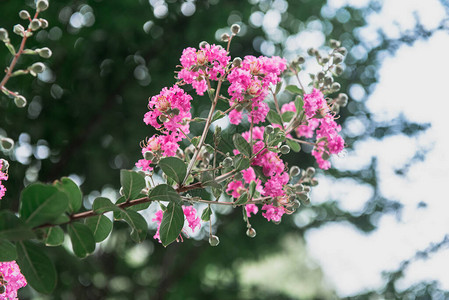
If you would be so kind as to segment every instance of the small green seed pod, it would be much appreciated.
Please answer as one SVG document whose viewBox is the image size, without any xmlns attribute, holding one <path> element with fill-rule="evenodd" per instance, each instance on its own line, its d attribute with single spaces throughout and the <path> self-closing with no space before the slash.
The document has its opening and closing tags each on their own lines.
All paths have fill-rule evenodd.
<svg viewBox="0 0 449 300">
<path fill-rule="evenodd" d="M 237 35 L 240 31 L 240 25 L 236 24 L 233 24 L 231 27 L 231 32 L 235 35 Z"/>
<path fill-rule="evenodd" d="M 43 47 L 45 48 L 37 49 L 36 51 L 39 55 L 40 56 L 43 58 L 50 58 L 52 55 L 52 51 L 47 47 Z"/>
<path fill-rule="evenodd" d="M 25 10 L 21 10 L 19 13 L 19 17 L 24 20 L 26 20 L 30 18 L 30 16 L 29 12 Z"/>
<path fill-rule="evenodd" d="M 336 48 L 340 47 L 341 43 L 341 42 L 337 40 L 331 39 L 330 42 L 330 47 L 335 49 Z"/>
<path fill-rule="evenodd" d="M 36 5 L 37 11 L 40 12 L 45 11 L 49 6 L 49 4 L 47 0 L 39 0 Z"/>
<path fill-rule="evenodd" d="M 201 41 L 203 42 L 200 42 L 199 47 L 200 49 L 205 48 L 208 44 L 209 46 L 209 43 L 205 41 Z"/>
<path fill-rule="evenodd" d="M 246 235 L 251 238 L 254 238 L 256 235 L 256 230 L 254 228 L 250 227 L 246 232 Z"/>
<path fill-rule="evenodd" d="M 221 41 L 226 42 L 228 42 L 230 38 L 229 34 L 227 33 L 223 33 L 221 36 Z"/>
<path fill-rule="evenodd" d="M 150 151 L 146 151 L 144 154 L 144 159 L 147 160 L 153 160 L 154 156 L 154 154 Z"/>
<path fill-rule="evenodd" d="M 308 177 L 312 177 L 315 173 L 316 171 L 314 167 L 308 167 L 306 170 L 306 174 Z"/>
<path fill-rule="evenodd" d="M 32 31 L 34 31 L 38 30 L 41 26 L 42 25 L 40 21 L 41 20 L 35 19 L 34 19 L 30 22 L 29 27 Z"/>
<path fill-rule="evenodd" d="M 23 26 L 19 24 L 15 24 L 17 25 L 14 25 L 13 30 L 14 33 L 18 35 L 22 35 L 25 30 Z"/>
<path fill-rule="evenodd" d="M 46 68 L 44 64 L 40 62 L 36 62 L 38 63 L 35 63 L 29 67 L 30 71 L 31 71 L 37 74 L 44 72 Z"/>
<path fill-rule="evenodd" d="M 291 177 L 294 177 L 299 175 L 300 173 L 300 168 L 296 166 L 293 166 L 291 167 L 289 172 Z"/>
<path fill-rule="evenodd" d="M 2 137 L 0 141 L 1 148 L 7 151 L 12 149 L 14 145 L 14 141 L 10 138 L 4 137 Z"/>
<path fill-rule="evenodd" d="M 20 95 L 16 97 L 15 96 L 14 101 L 15 105 L 19 108 L 22 108 L 26 106 L 27 102 L 26 98 Z"/>
<path fill-rule="evenodd" d="M 0 28 L 0 41 L 4 42 L 8 40 L 9 39 L 8 32 L 7 33 L 6 29 L 2 28 Z"/>
<path fill-rule="evenodd" d="M 223 166 L 226 168 L 232 167 L 233 165 L 233 159 L 230 157 L 226 157 L 223 161 Z"/>
<path fill-rule="evenodd" d="M 209 244 L 212 246 L 217 246 L 219 243 L 220 242 L 218 236 L 212 235 L 209 238 Z"/>
<path fill-rule="evenodd" d="M 331 87 L 333 91 L 339 91 L 341 87 L 340 83 L 336 82 L 334 82 Z"/>
<path fill-rule="evenodd" d="M 235 59 L 234 57 L 233 64 L 235 67 L 240 67 L 242 62 L 242 59 L 240 57 L 236 57 Z"/>
<path fill-rule="evenodd" d="M 267 127 L 266 125 L 265 131 L 268 135 L 272 134 L 274 130 L 274 127 L 272 125 L 268 125 Z"/>
<path fill-rule="evenodd" d="M 284 154 L 288 154 L 290 151 L 290 147 L 287 145 L 282 145 L 280 148 L 281 153 Z"/>
</svg>

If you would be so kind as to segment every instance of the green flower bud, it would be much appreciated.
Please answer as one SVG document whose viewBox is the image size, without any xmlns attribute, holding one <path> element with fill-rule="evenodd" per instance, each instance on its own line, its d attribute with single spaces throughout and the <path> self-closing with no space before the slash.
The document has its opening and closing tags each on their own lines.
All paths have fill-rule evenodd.
<svg viewBox="0 0 449 300">
<path fill-rule="evenodd" d="M 28 20 L 30 17 L 30 16 L 29 12 L 25 10 L 21 10 L 19 13 L 19 17 L 24 20 Z"/>
<path fill-rule="evenodd" d="M 306 204 L 310 203 L 310 199 L 308 193 L 306 193 L 302 192 L 304 193 L 300 193 L 299 192 L 298 197 L 302 202 Z"/>
<path fill-rule="evenodd" d="M 322 80 L 325 76 L 325 73 L 322 71 L 321 71 L 317 73 L 317 76 L 318 80 Z"/>
<path fill-rule="evenodd" d="M 7 172 L 9 167 L 9 163 L 8 161 L 4 159 L 0 159 L 0 160 L 2 163 L 2 167 L 0 171 L 4 172 L 5 173 Z"/>
<path fill-rule="evenodd" d="M 287 145 L 282 145 L 280 148 L 281 153 L 284 154 L 288 154 L 290 151 L 290 147 Z"/>
<path fill-rule="evenodd" d="M 297 184 L 299 185 L 295 186 L 295 191 L 298 192 L 302 192 L 304 190 L 304 186 L 301 184 Z"/>
<path fill-rule="evenodd" d="M 240 26 L 237 24 L 233 24 L 231 27 L 231 32 L 235 35 L 237 35 L 238 34 L 240 30 Z"/>
<path fill-rule="evenodd" d="M 29 27 L 32 31 L 34 31 L 38 30 L 41 26 L 41 22 L 37 19 L 34 19 L 30 22 Z"/>
<path fill-rule="evenodd" d="M 298 200 L 294 200 L 292 208 L 293 206 L 294 209 L 298 209 L 300 206 L 300 202 Z"/>
<path fill-rule="evenodd" d="M 310 183 L 312 187 L 313 186 L 317 186 L 318 184 L 318 180 L 314 179 L 312 179 Z"/>
<path fill-rule="evenodd" d="M 334 79 L 330 76 L 326 76 L 324 79 L 324 83 L 327 85 L 328 85 L 332 84 L 333 80 Z"/>
<path fill-rule="evenodd" d="M 180 111 L 178 108 L 174 108 L 173 110 L 172 108 L 172 114 L 177 115 L 179 115 Z"/>
<path fill-rule="evenodd" d="M 310 186 L 304 186 L 304 191 L 302 192 L 309 193 L 311 190 Z"/>
<path fill-rule="evenodd" d="M 208 42 L 204 41 L 202 41 L 201 43 L 200 41 L 199 47 L 200 49 L 205 48 L 208 44 L 209 46 Z"/>
<path fill-rule="evenodd" d="M 5 30 L 7 29 L 1 28 L 0 29 L 0 41 L 4 42 L 8 40 L 9 39 L 8 34 L 9 33 Z"/>
<path fill-rule="evenodd" d="M 226 42 L 228 42 L 230 38 L 229 34 L 227 33 L 223 33 L 221 36 L 221 41 Z"/>
<path fill-rule="evenodd" d="M 223 166 L 226 168 L 232 167 L 233 165 L 233 159 L 230 157 L 226 157 L 223 161 Z"/>
<path fill-rule="evenodd" d="M 296 61 L 298 64 L 302 64 L 305 63 L 305 58 L 302 56 L 298 56 L 296 60 Z"/>
<path fill-rule="evenodd" d="M 43 18 L 39 19 L 41 23 L 41 28 L 45 29 L 46 28 L 48 27 L 48 21 L 45 19 L 41 19 Z"/>
<path fill-rule="evenodd" d="M 15 96 L 14 101 L 15 105 L 19 108 L 22 108 L 26 106 L 27 102 L 26 98 L 20 95 L 16 97 Z"/>
<path fill-rule="evenodd" d="M 345 107 L 347 105 L 348 101 L 348 96 L 344 93 L 340 93 L 338 96 L 336 103 L 341 106 Z"/>
<path fill-rule="evenodd" d="M 331 39 L 330 42 L 330 47 L 335 49 L 336 48 L 340 47 L 341 43 L 341 42 L 337 40 Z"/>
<path fill-rule="evenodd" d="M 256 230 L 254 228 L 250 227 L 246 232 L 246 235 L 249 237 L 254 238 L 256 235 Z"/>
<path fill-rule="evenodd" d="M 337 54 L 334 55 L 333 62 L 334 64 L 338 64 L 342 62 L 343 61 L 343 57 L 342 55 L 337 53 Z"/>
<path fill-rule="evenodd" d="M 16 24 L 13 28 L 13 32 L 18 35 L 22 35 L 25 30 L 23 26 L 19 24 Z"/>
<path fill-rule="evenodd" d="M 52 55 L 52 51 L 47 47 L 43 47 L 45 48 L 37 49 L 36 51 L 39 55 L 40 56 L 43 58 L 50 58 Z"/>
<path fill-rule="evenodd" d="M 0 143 L 2 149 L 7 150 L 7 151 L 12 149 L 14 145 L 14 141 L 10 138 L 4 137 L 2 137 Z"/>
<path fill-rule="evenodd" d="M 321 63 L 325 64 L 329 62 L 329 57 L 324 57 L 321 59 Z"/>
<path fill-rule="evenodd" d="M 151 151 L 147 151 L 143 154 L 145 155 L 143 155 L 145 160 L 153 160 L 154 156 L 154 155 Z"/>
<path fill-rule="evenodd" d="M 46 68 L 44 64 L 40 62 L 36 62 L 38 63 L 35 63 L 29 67 L 29 70 L 37 74 L 44 72 Z"/>
<path fill-rule="evenodd" d="M 269 135 L 273 133 L 274 129 L 272 125 L 269 125 L 265 127 L 265 132 Z"/>
<path fill-rule="evenodd" d="M 219 240 L 218 236 L 212 235 L 209 238 L 209 244 L 212 246 L 217 246 L 219 244 Z"/>
<path fill-rule="evenodd" d="M 293 166 L 291 167 L 289 172 L 291 177 L 294 177 L 299 175 L 300 173 L 300 168 L 296 166 Z"/>
<path fill-rule="evenodd" d="M 158 117 L 161 122 L 164 123 L 168 121 L 167 117 L 163 115 L 161 115 Z"/>
<path fill-rule="evenodd" d="M 38 12 L 40 12 L 44 11 L 48 8 L 49 4 L 47 0 L 38 0 L 37 5 L 36 3 L 36 8 Z"/>
<path fill-rule="evenodd" d="M 309 177 L 313 177 L 313 176 L 315 173 L 316 172 L 314 167 L 308 167 L 306 170 L 306 175 Z"/>
<path fill-rule="evenodd" d="M 242 62 L 242 59 L 240 57 L 236 57 L 235 59 L 234 57 L 233 64 L 235 67 L 240 67 Z"/>
<path fill-rule="evenodd" d="M 331 87 L 333 91 L 339 91 L 341 87 L 340 83 L 336 82 L 334 82 Z"/>
<path fill-rule="evenodd" d="M 341 47 L 337 49 L 338 52 L 344 56 L 347 54 L 347 49 L 345 47 Z"/>
<path fill-rule="evenodd" d="M 332 107 L 332 112 L 333 112 L 338 114 L 340 111 L 340 107 L 336 102 Z"/>
<path fill-rule="evenodd" d="M 341 65 L 337 65 L 335 68 L 335 72 L 339 77 L 344 71 L 344 70 L 342 66 Z"/>
<path fill-rule="evenodd" d="M 307 51 L 308 55 L 313 56 L 316 54 L 317 50 L 313 48 L 309 48 Z"/>
</svg>

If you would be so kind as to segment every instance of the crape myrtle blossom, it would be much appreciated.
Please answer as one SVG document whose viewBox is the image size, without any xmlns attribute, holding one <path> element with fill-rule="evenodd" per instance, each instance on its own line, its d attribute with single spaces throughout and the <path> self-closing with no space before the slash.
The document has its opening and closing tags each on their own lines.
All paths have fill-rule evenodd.
<svg viewBox="0 0 449 300">
<path fill-rule="evenodd" d="M 248 120 L 256 124 L 264 121 L 269 110 L 268 105 L 264 101 L 268 94 L 270 85 L 276 85 L 280 80 L 280 75 L 286 68 L 286 60 L 276 56 L 270 58 L 262 56 L 257 58 L 253 56 L 246 56 L 239 67 L 233 68 L 227 78 L 230 84 L 228 92 L 231 97 L 229 105 L 232 106 L 237 103 L 242 103 L 249 113 Z M 241 110 L 234 109 L 229 113 L 230 122 L 236 125 L 240 123 L 243 115 Z"/>
<path fill-rule="evenodd" d="M 5 291 L 2 293 L 0 293 L 0 300 L 14 300 L 18 299 L 17 296 L 17 290 L 27 285 L 27 282 L 24 276 L 22 275 L 19 267 L 15 261 L 11 261 L 9 262 L 0 262 L 0 279 L 2 279 L 2 282 L 0 282 L 5 287 Z"/>
<path fill-rule="evenodd" d="M 8 174 L 7 176 L 6 172 L 7 171 L 3 172 L 4 166 L 3 160 L 0 159 L 0 198 L 1 200 L 4 196 L 6 192 L 6 188 L 5 187 L 2 183 L 2 181 L 8 180 Z"/>
<path fill-rule="evenodd" d="M 331 111 L 321 91 L 317 89 L 315 89 L 309 94 L 304 94 L 304 112 L 307 119 L 297 128 L 296 132 L 299 137 L 303 136 L 307 138 L 311 138 L 316 135 L 317 144 L 312 151 L 312 154 L 315 158 L 320 168 L 325 170 L 329 169 L 331 165 L 328 159 L 330 154 L 337 154 L 343 150 L 344 146 L 344 139 L 338 134 L 341 130 L 341 126 L 336 123 L 334 119 L 334 115 Z M 290 103 L 282 105 L 281 112 L 290 111 L 296 112 L 295 106 Z"/>
<path fill-rule="evenodd" d="M 188 227 L 190 227 L 193 232 L 195 231 L 197 227 L 200 228 L 201 226 L 200 222 L 200 218 L 196 216 L 197 212 L 196 209 L 192 206 L 182 206 L 183 212 L 188 225 Z M 152 221 L 157 223 L 157 227 L 156 234 L 152 237 L 157 240 L 161 243 L 160 234 L 160 228 L 162 221 L 164 212 L 162 210 L 158 210 L 155 214 L 155 218 L 152 219 Z M 187 234 L 185 230 L 183 228 L 183 233 Z M 180 235 L 179 237 L 182 242 L 182 236 Z"/>
</svg>

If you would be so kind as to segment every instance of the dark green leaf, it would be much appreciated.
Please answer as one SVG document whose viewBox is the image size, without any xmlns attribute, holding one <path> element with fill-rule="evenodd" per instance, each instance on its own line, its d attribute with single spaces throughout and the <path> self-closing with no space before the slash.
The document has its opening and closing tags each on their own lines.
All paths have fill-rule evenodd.
<svg viewBox="0 0 449 300">
<path fill-rule="evenodd" d="M 128 170 L 121 170 L 120 175 L 120 182 L 123 189 L 124 196 L 125 196 L 127 200 L 131 200 L 136 199 L 137 196 L 141 193 L 142 189 L 146 187 L 145 180 L 143 176 L 140 173 Z"/>
<path fill-rule="evenodd" d="M 160 228 L 160 238 L 163 245 L 167 246 L 178 238 L 179 234 L 180 234 L 184 224 L 184 216 L 182 208 L 180 204 L 174 202 L 170 202 L 167 209 L 164 213 L 162 221 Z"/>
<path fill-rule="evenodd" d="M 252 156 L 251 155 L 251 148 L 250 144 L 239 134 L 237 133 L 233 135 L 233 141 L 234 145 L 239 152 L 248 157 Z"/>
<path fill-rule="evenodd" d="M 299 152 L 301 149 L 301 148 L 300 144 L 292 140 L 288 139 L 287 140 L 286 142 L 287 144 L 291 149 L 291 150 L 295 152 Z"/>
<path fill-rule="evenodd" d="M 248 194 L 245 192 L 240 195 L 240 197 L 233 203 L 237 205 L 244 204 L 247 202 L 248 202 Z"/>
<path fill-rule="evenodd" d="M 100 242 L 106 239 L 112 230 L 113 225 L 111 220 L 107 217 L 103 215 L 100 215 L 92 217 L 86 219 L 86 223 L 87 227 L 91 230 L 94 236 L 95 242 L 99 243 Z"/>
<path fill-rule="evenodd" d="M 69 199 L 68 206 L 68 212 L 71 213 L 77 212 L 81 207 L 82 205 L 82 193 L 80 189 L 76 183 L 69 178 L 68 177 L 64 177 L 60 179 L 62 180 L 56 182 L 55 185 L 61 192 L 65 193 L 68 199 Z"/>
<path fill-rule="evenodd" d="M 181 202 L 181 199 L 179 195 L 171 186 L 164 184 L 160 184 L 151 190 L 148 197 L 153 201 L 167 201 L 179 203 Z"/>
<path fill-rule="evenodd" d="M 296 112 L 299 113 L 303 110 L 303 108 L 304 102 L 302 98 L 298 96 L 298 98 L 297 96 L 295 100 L 295 104 Z"/>
<path fill-rule="evenodd" d="M 267 182 L 268 178 L 263 172 L 263 168 L 260 166 L 255 166 L 253 165 L 252 167 L 254 170 L 256 174 L 256 176 L 257 178 L 262 180 L 263 183 Z"/>
<path fill-rule="evenodd" d="M 159 165 L 162 170 L 166 175 L 174 180 L 179 184 L 183 181 L 185 177 L 187 172 L 187 168 L 185 164 L 181 159 L 174 157 L 167 157 L 160 160 Z"/>
<path fill-rule="evenodd" d="M 29 226 L 27 226 L 24 222 L 11 212 L 6 210 L 0 212 L 0 239 L 4 239 L 14 241 L 30 239 L 35 237 L 34 233 Z"/>
<path fill-rule="evenodd" d="M 248 158 L 246 158 L 239 154 L 240 155 L 235 156 L 234 163 L 236 169 L 240 171 L 249 168 L 250 164 L 250 162 Z"/>
<path fill-rule="evenodd" d="M 76 222 L 68 225 L 68 233 L 71 239 L 72 245 L 73 250 L 76 256 L 83 258 L 94 252 L 95 248 L 95 240 L 92 231 L 84 224 Z"/>
<path fill-rule="evenodd" d="M 64 232 L 60 226 L 54 226 L 45 229 L 46 234 L 45 243 L 46 246 L 57 246 L 61 245 L 64 241 Z"/>
<path fill-rule="evenodd" d="M 222 187 L 218 188 L 212 188 L 212 193 L 216 200 L 217 198 L 217 201 L 220 197 L 223 191 Z"/>
<path fill-rule="evenodd" d="M 57 187 L 40 183 L 34 183 L 24 189 L 21 195 L 21 199 L 20 216 L 29 226 L 33 227 L 51 222 L 65 212 L 68 208 L 69 201 L 67 195 L 59 190 Z"/>
<path fill-rule="evenodd" d="M 288 85 L 286 88 L 286 90 L 294 94 L 297 94 L 302 95 L 303 93 L 303 92 L 298 86 L 294 85 Z"/>
<path fill-rule="evenodd" d="M 287 111 L 282 114 L 282 118 L 284 122 L 290 122 L 295 115 L 296 113 L 292 111 Z"/>
<path fill-rule="evenodd" d="M 35 245 L 29 242 L 19 242 L 17 245 L 17 251 L 18 257 L 17 262 L 24 276 L 26 277 L 28 284 L 38 292 L 48 294 L 52 292 L 56 286 L 57 278 L 56 270 L 53 263 L 43 251 Z"/>
<path fill-rule="evenodd" d="M 251 182 L 248 189 L 249 199 L 250 200 L 252 199 L 256 191 L 256 187 L 257 185 L 255 181 L 251 181 Z"/>
<path fill-rule="evenodd" d="M 281 81 L 277 83 L 275 91 L 275 94 L 278 94 L 280 91 L 282 87 L 283 82 Z"/>
<path fill-rule="evenodd" d="M 221 110 L 217 110 L 213 117 L 212 116 L 212 120 L 211 123 L 224 117 L 225 115 Z"/>
<path fill-rule="evenodd" d="M 212 212 L 210 205 L 208 205 L 207 208 L 204 209 L 201 216 L 201 219 L 206 222 L 209 221 L 211 216 Z"/>
<path fill-rule="evenodd" d="M 193 137 L 191 140 L 192 143 L 195 147 L 198 146 L 200 138 L 199 136 L 195 136 L 197 137 Z"/>
<path fill-rule="evenodd" d="M 122 210 L 121 214 L 122 218 L 126 221 L 131 228 L 132 229 L 131 234 L 131 239 L 135 242 L 142 242 L 146 237 L 148 230 L 148 225 L 146 221 L 143 216 L 136 212 L 131 210 Z"/>
<path fill-rule="evenodd" d="M 201 181 L 203 186 L 210 186 L 216 188 L 221 188 L 222 186 L 218 183 L 217 183 L 213 177 L 213 173 L 210 171 L 206 171 L 201 173 Z"/>
<path fill-rule="evenodd" d="M 267 118 L 269 122 L 273 124 L 277 124 L 282 125 L 282 122 L 280 117 L 278 113 L 272 110 L 271 109 L 268 113 Z"/>
<path fill-rule="evenodd" d="M 110 211 L 116 211 L 120 213 L 121 209 L 111 202 L 108 198 L 103 197 L 99 197 L 94 200 L 94 202 L 92 208 L 95 213 L 100 214 Z M 124 202 L 126 197 L 122 197 L 118 199 L 120 200 L 121 198 L 123 203 Z"/>
<path fill-rule="evenodd" d="M 17 259 L 17 255 L 16 246 L 12 243 L 6 240 L 0 240 L 0 262 L 12 261 Z"/>
</svg>

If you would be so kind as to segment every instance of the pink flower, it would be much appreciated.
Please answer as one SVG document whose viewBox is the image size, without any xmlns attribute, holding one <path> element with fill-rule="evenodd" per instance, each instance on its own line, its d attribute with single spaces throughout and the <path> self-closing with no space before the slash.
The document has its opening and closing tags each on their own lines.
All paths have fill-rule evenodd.
<svg viewBox="0 0 449 300">
<path fill-rule="evenodd" d="M 151 171 L 154 169 L 150 166 L 151 162 L 152 161 L 144 159 L 141 159 L 134 165 L 138 168 L 142 168 L 143 171 Z"/>
<path fill-rule="evenodd" d="M 329 109 L 323 95 L 321 91 L 315 88 L 314 88 L 311 94 L 305 94 L 304 97 L 304 110 L 307 117 L 310 118 L 317 114 L 324 116 L 329 110 Z"/>
<path fill-rule="evenodd" d="M 0 294 L 0 300 L 17 300 L 17 290 L 27 285 L 27 282 L 24 276 L 22 275 L 19 267 L 15 261 L 11 261 L 9 262 L 0 262 L 0 276 L 3 277 L 3 280 L 7 281 L 6 288 L 4 293 Z"/>
<path fill-rule="evenodd" d="M 243 181 L 232 181 L 228 184 L 228 188 L 226 190 L 227 193 L 232 195 L 232 197 L 237 198 L 238 198 L 243 191 L 244 190 L 244 186 L 242 182 Z"/>
<path fill-rule="evenodd" d="M 281 109 L 281 113 L 283 113 L 289 111 L 296 112 L 296 109 L 294 101 L 287 103 L 283 105 Z"/>
<path fill-rule="evenodd" d="M 0 160 L 0 198 L 1 200 L 4 196 L 6 192 L 6 187 L 1 183 L 3 182 L 1 181 L 8 180 L 8 175 L 2 171 L 1 171 L 3 168 L 3 160 Z"/>
<path fill-rule="evenodd" d="M 279 207 L 274 206 L 271 204 L 265 204 L 261 209 L 266 211 L 262 213 L 263 217 L 264 217 L 269 221 L 279 222 L 285 212 L 285 208 L 282 206 L 277 206 Z"/>
<path fill-rule="evenodd" d="M 246 205 L 245 206 L 245 207 L 248 219 L 250 216 L 251 218 L 251 213 L 255 215 L 256 213 L 257 215 L 258 209 L 257 205 L 253 204 L 248 204 Z"/>
<path fill-rule="evenodd" d="M 252 169 L 251 167 L 247 169 L 242 171 L 244 180 L 246 181 L 244 182 L 248 184 L 252 181 L 254 181 L 256 180 L 256 176 L 253 167 Z"/>
<path fill-rule="evenodd" d="M 158 210 L 155 215 L 155 218 L 152 219 L 153 222 L 157 222 L 158 225 L 157 228 L 155 235 L 154 234 L 153 238 L 159 241 L 159 243 L 161 243 L 160 236 L 160 227 L 163 217 L 163 212 L 162 210 Z"/>
<path fill-rule="evenodd" d="M 200 218 L 196 216 L 196 209 L 192 206 L 183 206 L 183 212 L 188 223 L 188 226 L 194 231 L 196 227 L 200 228 L 201 227 L 200 222 Z"/>
</svg>

